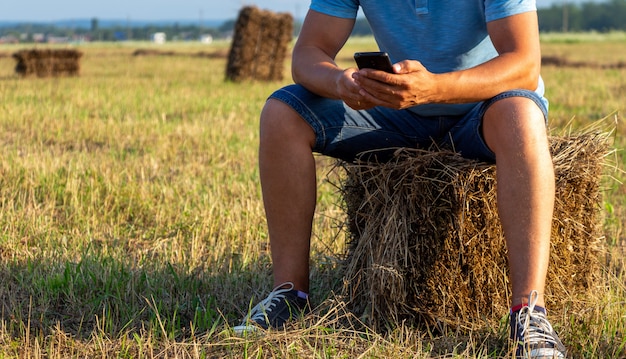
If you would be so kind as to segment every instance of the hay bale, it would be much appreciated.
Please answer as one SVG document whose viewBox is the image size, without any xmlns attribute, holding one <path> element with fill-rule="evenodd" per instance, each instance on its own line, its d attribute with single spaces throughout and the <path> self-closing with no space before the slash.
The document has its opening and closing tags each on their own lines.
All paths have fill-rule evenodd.
<svg viewBox="0 0 626 359">
<path fill-rule="evenodd" d="M 70 49 L 32 49 L 28 50 L 20 50 L 12 55 L 17 62 L 15 69 L 16 73 L 22 76 L 36 76 L 40 77 L 61 76 L 75 76 L 79 75 L 80 69 L 80 58 L 83 56 L 81 51 Z"/>
<path fill-rule="evenodd" d="M 498 319 L 508 312 L 510 293 L 506 248 L 496 206 L 496 185 L 495 166 L 464 159 L 454 152 L 399 149 L 390 162 L 379 164 L 365 163 L 343 164 L 347 174 L 341 188 L 348 217 L 350 242 L 345 263 L 344 294 L 352 311 L 377 330 L 383 330 L 404 321 L 416 324 L 425 324 L 434 329 L 475 329 L 488 324 L 496 328 Z M 591 132 L 575 136 L 550 137 L 556 177 L 556 199 L 552 232 L 551 254 L 546 293 L 547 306 L 552 309 L 560 308 L 573 298 L 581 298 L 592 291 L 600 273 L 599 254 L 602 250 L 600 178 L 608 148 L 607 134 Z"/>
<path fill-rule="evenodd" d="M 275 13 L 259 9 L 253 6 L 248 6 L 241 9 L 235 25 L 234 36 L 228 58 L 226 73 L 226 78 L 233 81 L 254 80 L 274 81 L 283 79 L 284 67 L 293 33 L 293 17 L 287 13 Z"/>
</svg>

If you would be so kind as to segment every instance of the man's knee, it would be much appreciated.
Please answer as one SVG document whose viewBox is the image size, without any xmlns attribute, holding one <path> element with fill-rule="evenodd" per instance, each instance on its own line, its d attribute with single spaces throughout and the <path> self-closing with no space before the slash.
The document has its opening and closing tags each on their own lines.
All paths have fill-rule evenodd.
<svg viewBox="0 0 626 359">
<path fill-rule="evenodd" d="M 273 137 L 278 137 L 285 141 L 289 140 L 300 139 L 313 143 L 315 136 L 311 127 L 298 113 L 289 106 L 283 102 L 275 99 L 269 99 L 265 104 L 260 116 L 260 131 L 261 141 L 267 140 Z"/>
<path fill-rule="evenodd" d="M 483 118 L 483 134 L 489 147 L 497 153 L 499 149 L 512 146 L 522 145 L 535 142 L 547 136 L 547 132 L 546 119 L 544 113 L 537 103 L 531 99 L 521 96 L 502 99 L 494 103 L 487 109 Z"/>
</svg>

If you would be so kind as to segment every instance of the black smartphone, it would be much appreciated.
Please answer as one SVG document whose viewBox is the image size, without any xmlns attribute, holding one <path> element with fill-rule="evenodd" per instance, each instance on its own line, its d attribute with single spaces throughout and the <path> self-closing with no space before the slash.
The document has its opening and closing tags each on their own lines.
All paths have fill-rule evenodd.
<svg viewBox="0 0 626 359">
<path fill-rule="evenodd" d="M 388 72 L 393 74 L 392 64 L 389 57 L 387 53 L 383 52 L 355 52 L 354 57 L 355 61 L 359 69 L 367 68 L 380 70 Z"/>
</svg>

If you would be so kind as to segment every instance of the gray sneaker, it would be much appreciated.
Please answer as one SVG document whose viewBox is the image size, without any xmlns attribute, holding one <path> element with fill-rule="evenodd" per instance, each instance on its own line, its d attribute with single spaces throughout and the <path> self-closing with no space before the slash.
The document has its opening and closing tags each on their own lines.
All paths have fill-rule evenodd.
<svg viewBox="0 0 626 359">
<path fill-rule="evenodd" d="M 234 332 L 241 335 L 250 332 L 254 332 L 260 329 L 282 329 L 288 321 L 297 317 L 302 316 L 310 311 L 310 305 L 308 299 L 303 298 L 298 295 L 298 291 L 294 290 L 294 285 L 289 281 L 278 286 L 263 300 L 254 307 L 244 318 L 240 325 L 233 327 Z"/>
<path fill-rule="evenodd" d="M 538 297 L 537 291 L 532 291 L 529 297 L 528 305 L 516 312 L 512 313 L 510 318 L 511 332 L 510 337 L 513 342 L 517 344 L 516 354 L 516 358 L 523 359 L 545 359 L 566 358 L 566 349 L 553 329 L 546 317 L 545 309 L 543 310 L 536 308 L 536 304 Z"/>
</svg>

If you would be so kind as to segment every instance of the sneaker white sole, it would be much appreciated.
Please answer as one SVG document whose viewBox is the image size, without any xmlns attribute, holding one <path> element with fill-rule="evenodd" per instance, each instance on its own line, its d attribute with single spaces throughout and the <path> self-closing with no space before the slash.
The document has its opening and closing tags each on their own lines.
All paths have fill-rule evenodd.
<svg viewBox="0 0 626 359">
<path fill-rule="evenodd" d="M 258 326 L 252 325 L 241 325 L 233 327 L 232 326 L 232 330 L 236 336 L 244 336 L 250 334 L 260 334 L 264 332 L 264 329 Z"/>
</svg>

